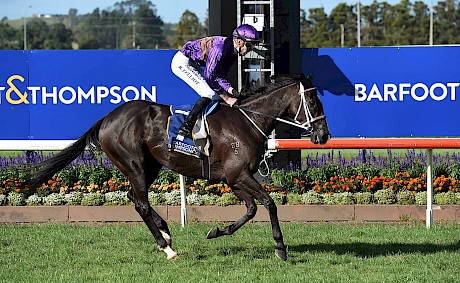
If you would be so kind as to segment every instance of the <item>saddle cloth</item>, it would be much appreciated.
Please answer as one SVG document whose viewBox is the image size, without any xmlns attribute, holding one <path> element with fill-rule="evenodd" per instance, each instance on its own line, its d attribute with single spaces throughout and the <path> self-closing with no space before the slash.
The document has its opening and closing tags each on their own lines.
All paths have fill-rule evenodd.
<svg viewBox="0 0 460 283">
<path fill-rule="evenodd" d="M 178 152 L 200 158 L 202 155 L 209 156 L 211 144 L 210 139 L 208 134 L 206 117 L 213 112 L 217 108 L 218 102 L 213 101 L 206 108 L 195 124 L 192 132 L 193 140 L 189 138 L 178 136 L 178 130 L 182 124 L 191 109 L 191 105 L 171 106 L 171 115 L 168 120 L 167 131 L 169 139 L 168 146 L 169 150 Z"/>
</svg>

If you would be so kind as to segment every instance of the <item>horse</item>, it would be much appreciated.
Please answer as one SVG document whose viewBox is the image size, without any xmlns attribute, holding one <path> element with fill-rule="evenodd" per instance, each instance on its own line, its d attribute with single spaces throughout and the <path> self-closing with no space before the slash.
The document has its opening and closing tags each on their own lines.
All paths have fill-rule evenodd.
<svg viewBox="0 0 460 283">
<path fill-rule="evenodd" d="M 258 165 L 261 158 L 260 151 L 264 146 L 267 137 L 275 127 L 275 121 L 284 117 L 291 118 L 288 122 L 310 131 L 310 138 L 313 143 L 325 144 L 330 136 L 322 104 L 310 78 L 290 75 L 277 78 L 270 83 L 251 92 L 249 96 L 233 107 L 221 102 L 218 111 L 208 116 L 207 121 L 212 141 L 212 150 L 209 155 L 210 179 L 217 182 L 224 181 L 239 199 L 245 203 L 247 211 L 240 219 L 222 229 L 217 227 L 210 230 L 207 235 L 208 239 L 232 234 L 254 217 L 257 211 L 256 199 L 269 211 L 273 238 L 276 244 L 275 251 L 276 256 L 283 260 L 287 260 L 287 253 L 279 223 L 276 204 L 253 175 L 258 169 Z M 110 160 L 127 178 L 131 185 L 127 195 L 155 239 L 160 250 L 165 252 L 168 260 L 178 258 L 177 253 L 171 248 L 172 238 L 167 224 L 151 206 L 148 200 L 148 189 L 163 167 L 189 177 L 202 178 L 202 164 L 199 158 L 168 150 L 168 135 L 166 131 L 171 106 L 148 101 L 134 100 L 121 105 L 99 120 L 76 141 L 51 158 L 42 162 L 30 175 L 28 182 L 31 192 L 83 153 L 88 146 L 103 151 Z M 232 147 L 236 142 L 239 146 L 236 152 Z"/>
</svg>

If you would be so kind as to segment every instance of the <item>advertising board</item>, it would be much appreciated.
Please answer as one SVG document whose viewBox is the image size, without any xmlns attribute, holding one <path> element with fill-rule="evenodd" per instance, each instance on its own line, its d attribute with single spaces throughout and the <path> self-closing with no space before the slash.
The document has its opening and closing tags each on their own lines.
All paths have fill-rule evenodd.
<svg viewBox="0 0 460 283">
<path fill-rule="evenodd" d="M 124 102 L 134 99 L 143 99 L 174 105 L 191 104 L 199 97 L 194 91 L 174 75 L 170 69 L 170 61 L 177 50 L 126 50 L 50 51 L 0 51 L 0 120 L 0 140 L 75 140 L 99 119 Z M 311 73 L 323 102 L 329 126 L 333 137 L 444 137 L 460 136 L 457 119 L 460 105 L 460 70 L 455 63 L 460 61 L 460 46 L 439 46 L 435 47 L 382 47 L 301 49 L 302 71 L 306 74 Z"/>
<path fill-rule="evenodd" d="M 436 47 L 385 47 L 302 49 L 302 70 L 305 74 L 312 73 L 314 83 L 320 92 L 331 132 L 334 137 L 445 137 L 460 136 L 460 127 L 457 122 L 460 106 L 460 70 L 454 62 L 460 62 L 460 46 L 438 46 Z"/>
</svg>

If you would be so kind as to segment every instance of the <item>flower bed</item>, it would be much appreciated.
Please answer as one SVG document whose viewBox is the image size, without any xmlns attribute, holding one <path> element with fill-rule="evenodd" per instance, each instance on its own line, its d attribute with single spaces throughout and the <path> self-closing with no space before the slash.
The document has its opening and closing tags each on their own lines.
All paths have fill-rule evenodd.
<svg viewBox="0 0 460 283">
<path fill-rule="evenodd" d="M 284 170 L 272 170 L 271 181 L 261 185 L 279 205 L 290 205 L 375 204 L 426 205 L 426 156 L 410 150 L 403 156 L 393 156 L 390 150 L 387 158 L 375 157 L 370 153 L 365 159 L 360 155 L 349 160 L 331 154 L 307 158 L 304 164 L 308 169 L 302 171 L 291 168 Z M 126 194 L 131 186 L 124 176 L 103 156 L 85 155 L 75 161 L 48 181 L 40 186 L 35 194 L 25 199 L 23 194 L 25 190 L 24 181 L 29 167 L 48 157 L 41 154 L 28 155 L 0 159 L 0 205 L 23 206 L 31 206 L 44 205 L 48 206 L 69 205 L 97 206 L 104 205 L 132 205 Z M 434 155 L 434 202 L 439 205 L 450 204 L 460 204 L 460 163 L 456 154 Z M 187 178 L 187 202 L 192 205 L 213 205 L 224 206 L 241 204 L 226 184 Z M 149 199 L 152 205 L 180 205 L 180 199 L 178 175 L 166 169 L 161 171 L 158 177 L 149 189 Z"/>
</svg>

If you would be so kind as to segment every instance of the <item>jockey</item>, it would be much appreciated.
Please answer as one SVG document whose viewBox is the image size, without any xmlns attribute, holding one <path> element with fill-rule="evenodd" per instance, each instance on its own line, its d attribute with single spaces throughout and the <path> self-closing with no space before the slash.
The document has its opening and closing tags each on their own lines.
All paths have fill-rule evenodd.
<svg viewBox="0 0 460 283">
<path fill-rule="evenodd" d="M 222 99 L 231 106 L 241 97 L 240 93 L 227 81 L 226 77 L 230 68 L 238 58 L 237 55 L 244 56 L 253 47 L 253 43 L 259 41 L 259 35 L 256 29 L 252 25 L 244 24 L 237 27 L 233 32 L 233 37 L 213 36 L 199 39 L 187 42 L 175 55 L 172 60 L 171 67 L 173 73 L 194 89 L 201 97 L 194 105 L 179 130 L 179 135 L 186 137 L 191 137 L 192 128 L 196 121 L 198 114 L 213 100 L 217 100 Z"/>
</svg>

